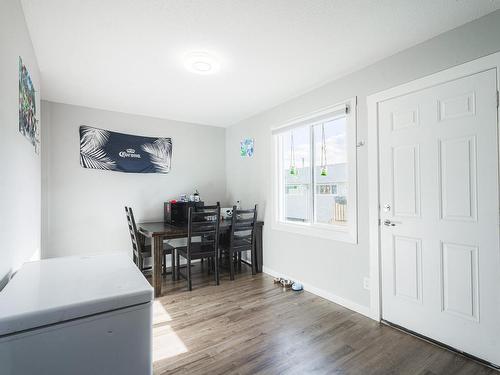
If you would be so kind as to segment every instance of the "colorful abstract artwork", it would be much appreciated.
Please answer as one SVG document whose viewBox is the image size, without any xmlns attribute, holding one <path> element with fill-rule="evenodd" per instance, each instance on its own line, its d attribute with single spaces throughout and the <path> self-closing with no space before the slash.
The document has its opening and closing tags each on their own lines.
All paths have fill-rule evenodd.
<svg viewBox="0 0 500 375">
<path fill-rule="evenodd" d="M 240 156 L 243 157 L 252 157 L 254 153 L 254 139 L 245 139 L 240 141 Z"/>
<path fill-rule="evenodd" d="M 26 67 L 23 63 L 21 57 L 19 57 L 19 132 L 25 136 L 35 148 L 35 152 L 39 155 L 40 141 L 40 135 L 39 122 L 37 118 L 36 93 L 31 77 Z"/>
</svg>

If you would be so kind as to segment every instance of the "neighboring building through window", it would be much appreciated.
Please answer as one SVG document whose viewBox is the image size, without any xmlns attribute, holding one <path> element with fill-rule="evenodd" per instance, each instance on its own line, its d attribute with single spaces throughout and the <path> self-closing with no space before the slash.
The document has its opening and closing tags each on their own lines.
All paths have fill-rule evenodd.
<svg viewBox="0 0 500 375">
<path fill-rule="evenodd" d="M 316 194 L 329 195 L 337 195 L 338 188 L 338 184 L 331 184 L 333 185 L 327 184 L 317 184 L 316 187 Z M 340 183 L 343 187 L 347 184 L 345 183 Z"/>
</svg>

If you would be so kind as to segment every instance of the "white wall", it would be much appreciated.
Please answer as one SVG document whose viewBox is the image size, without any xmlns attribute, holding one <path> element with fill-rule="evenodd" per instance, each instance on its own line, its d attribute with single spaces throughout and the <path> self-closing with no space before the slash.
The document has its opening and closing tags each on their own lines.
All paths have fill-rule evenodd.
<svg viewBox="0 0 500 375">
<path fill-rule="evenodd" d="M 40 251 L 40 215 L 41 185 L 40 181 L 41 159 L 40 155 L 35 154 L 34 147 L 19 131 L 18 98 L 18 60 L 20 56 L 28 69 L 37 92 L 37 106 L 38 116 L 40 120 L 40 88 L 39 69 L 28 32 L 20 1 L 16 0 L 1 0 L 0 6 L 0 192 L 0 290 L 8 274 L 20 267 L 22 263 L 32 257 L 37 257 Z"/>
<path fill-rule="evenodd" d="M 487 16 L 437 37 L 324 86 L 228 128 L 226 132 L 226 158 L 228 200 L 241 200 L 244 207 L 257 201 L 261 208 L 260 216 L 265 218 L 264 235 L 264 266 L 268 271 L 289 276 L 306 284 L 311 289 L 333 299 L 337 299 L 362 312 L 368 312 L 369 303 L 369 292 L 363 289 L 363 278 L 369 275 L 368 192 L 367 146 L 358 149 L 358 217 L 359 243 L 355 245 L 271 230 L 271 136 L 270 129 L 290 119 L 355 96 L 358 96 L 358 140 L 367 140 L 367 116 L 366 97 L 371 94 L 500 50 L 500 10 Z M 239 141 L 243 138 L 255 138 L 255 158 L 239 158 Z"/>
<path fill-rule="evenodd" d="M 177 197 L 182 193 L 190 193 L 198 189 L 204 201 L 211 203 L 219 200 L 223 202 L 226 194 L 225 167 L 225 129 L 107 111 L 42 101 L 42 109 L 44 125 L 43 146 L 48 151 L 43 162 L 43 219 L 44 223 L 42 257 L 48 257 L 116 251 L 131 251 L 130 238 L 126 225 L 124 205 L 133 207 L 136 220 L 163 220 L 163 202 Z M 109 130 L 138 135 L 171 137 L 173 144 L 172 167 L 170 174 L 134 174 L 86 169 L 79 165 L 79 125 L 89 125 Z"/>
</svg>

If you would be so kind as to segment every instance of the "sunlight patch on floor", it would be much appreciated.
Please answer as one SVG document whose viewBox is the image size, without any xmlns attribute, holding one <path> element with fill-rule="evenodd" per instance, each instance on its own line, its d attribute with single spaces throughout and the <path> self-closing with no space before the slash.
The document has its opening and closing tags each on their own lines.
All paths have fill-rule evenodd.
<svg viewBox="0 0 500 375">
<path fill-rule="evenodd" d="M 156 324 L 168 322 L 172 321 L 171 317 L 160 302 L 156 300 L 153 303 L 153 324 Z"/>
<path fill-rule="evenodd" d="M 171 327 L 169 324 L 164 326 L 156 327 L 153 330 L 153 362 L 169 358 L 188 352 L 187 348 L 182 341 Z"/>
<path fill-rule="evenodd" d="M 153 301 L 153 361 L 155 362 L 160 360 L 169 358 L 188 352 L 187 348 L 183 342 L 175 332 L 170 325 L 161 324 L 172 321 L 171 317 L 159 301 Z"/>
</svg>

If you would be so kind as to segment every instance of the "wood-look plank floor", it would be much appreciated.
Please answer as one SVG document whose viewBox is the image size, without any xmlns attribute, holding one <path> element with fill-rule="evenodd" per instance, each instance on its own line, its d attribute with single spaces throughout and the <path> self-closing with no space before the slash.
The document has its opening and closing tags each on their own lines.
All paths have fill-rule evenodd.
<svg viewBox="0 0 500 375">
<path fill-rule="evenodd" d="M 263 274 L 253 276 L 247 270 L 237 276 L 235 281 L 230 281 L 227 274 L 222 275 L 220 286 L 215 286 L 198 264 L 193 269 L 194 280 L 192 292 L 187 292 L 185 280 L 172 282 L 169 277 L 163 281 L 163 296 L 155 301 L 153 322 L 154 374 L 396 374 L 495 374 L 499 373 L 475 362 L 389 327 L 380 324 L 359 314 L 307 292 L 286 291 L 274 284 L 271 277 Z"/>
</svg>

